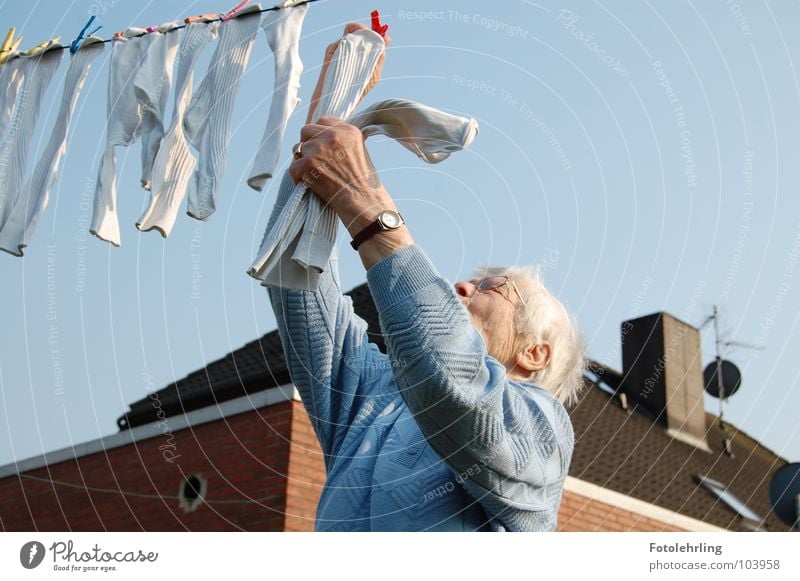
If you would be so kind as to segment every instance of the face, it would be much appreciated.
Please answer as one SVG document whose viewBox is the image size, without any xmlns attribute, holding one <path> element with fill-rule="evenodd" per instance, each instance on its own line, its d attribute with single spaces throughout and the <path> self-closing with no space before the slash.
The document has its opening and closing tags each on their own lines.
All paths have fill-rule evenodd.
<svg viewBox="0 0 800 581">
<path fill-rule="evenodd" d="M 486 344 L 488 353 L 507 367 L 512 366 L 514 361 L 517 335 L 515 325 L 515 314 L 520 299 L 513 287 L 510 283 L 489 291 L 478 292 L 476 286 L 481 279 L 472 279 L 456 283 L 455 290 L 461 301 L 469 312 L 472 324 L 482 335 Z"/>
</svg>

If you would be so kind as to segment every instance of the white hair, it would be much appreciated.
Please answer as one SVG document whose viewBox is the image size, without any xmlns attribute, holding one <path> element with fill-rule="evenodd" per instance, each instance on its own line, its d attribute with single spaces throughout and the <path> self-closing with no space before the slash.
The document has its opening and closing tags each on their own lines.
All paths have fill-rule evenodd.
<svg viewBox="0 0 800 581">
<path fill-rule="evenodd" d="M 583 376 L 586 364 L 584 343 L 576 320 L 544 285 L 541 281 L 539 268 L 531 266 L 498 267 L 486 266 L 476 269 L 476 277 L 497 276 L 510 276 L 522 294 L 526 305 L 518 301 L 515 317 L 516 332 L 520 336 L 539 343 L 546 341 L 552 346 L 551 358 L 547 366 L 540 370 L 532 373 L 529 379 L 541 387 L 548 390 L 565 406 L 576 402 L 583 387 Z"/>
</svg>

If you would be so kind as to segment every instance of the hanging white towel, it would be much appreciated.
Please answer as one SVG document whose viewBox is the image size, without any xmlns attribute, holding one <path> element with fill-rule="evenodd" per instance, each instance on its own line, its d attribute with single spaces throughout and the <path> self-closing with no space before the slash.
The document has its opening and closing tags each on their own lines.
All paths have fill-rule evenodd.
<svg viewBox="0 0 800 581">
<path fill-rule="evenodd" d="M 24 77 L 24 64 L 27 60 L 20 57 L 19 53 L 11 53 L 0 67 L 0 137 L 2 137 L 7 127 L 13 113 L 18 93 Z"/>
<path fill-rule="evenodd" d="M 21 56 L 26 62 L 22 65 L 25 69 L 23 82 L 11 121 L 0 145 L 0 229 L 3 226 L 12 208 L 20 196 L 23 178 L 25 174 L 30 147 L 30 142 L 39 116 L 42 100 L 53 78 L 62 58 L 63 51 L 60 44 L 54 42 L 41 53 L 36 56 Z"/>
<path fill-rule="evenodd" d="M 280 147 L 282 143 L 288 119 L 300 101 L 298 95 L 303 66 L 299 53 L 299 44 L 303 21 L 308 9 L 308 3 L 302 5 L 267 13 L 261 23 L 274 57 L 274 88 L 266 127 L 247 182 L 250 187 L 258 191 L 262 190 L 268 179 L 272 177 L 280 155 Z"/>
<path fill-rule="evenodd" d="M 180 36 L 173 31 L 177 26 L 172 22 L 160 26 L 153 32 L 142 37 L 142 48 L 143 60 L 134 78 L 134 88 L 142 113 L 141 135 L 142 143 L 142 171 L 141 184 L 144 189 L 149 190 L 152 167 L 164 133 L 164 115 L 172 82 L 173 68 Z"/>
<path fill-rule="evenodd" d="M 216 194 L 225 168 L 233 107 L 241 79 L 250 57 L 253 42 L 259 26 L 261 6 L 257 4 L 244 9 L 233 18 L 220 24 L 219 40 L 207 73 L 185 114 L 184 127 L 186 138 L 198 152 L 197 165 L 188 182 L 188 214 L 196 219 L 205 220 L 215 211 Z M 149 206 L 136 225 L 142 231 L 157 230 L 166 238 L 173 227 L 181 200 L 164 196 L 162 192 L 156 192 Z M 176 192 L 179 198 L 183 192 Z"/>
<path fill-rule="evenodd" d="M 115 171 L 116 161 L 115 146 L 129 146 L 137 140 L 140 133 L 142 118 L 142 112 L 136 96 L 134 78 L 142 62 L 145 29 L 137 28 L 128 28 L 120 38 L 114 38 L 109 68 L 107 116 L 106 147 L 101 161 L 95 193 L 93 215 L 90 227 L 90 233 L 119 247 L 121 240 L 116 205 L 117 196 Z"/>
<path fill-rule="evenodd" d="M 153 216 L 153 228 L 160 229 L 159 223 L 163 216 L 176 216 L 186 191 L 189 179 L 197 161 L 189 148 L 184 129 L 184 116 L 192 98 L 193 71 L 199 57 L 208 44 L 217 34 L 219 22 L 192 22 L 187 25 L 179 49 L 180 56 L 175 81 L 175 104 L 172 122 L 159 149 L 153 166 L 151 192 L 152 198 L 151 207 L 140 221 L 140 225 L 151 220 L 150 212 L 159 213 L 158 217 Z M 166 237 L 167 232 L 161 231 L 162 236 Z"/>
<path fill-rule="evenodd" d="M 318 197 L 308 194 L 305 185 L 300 183 L 294 189 L 288 201 L 276 219 L 274 225 L 266 231 L 256 260 L 248 271 L 250 275 L 263 281 L 273 280 L 269 272 L 277 268 L 280 262 L 284 263 L 278 271 L 283 278 L 277 284 L 285 288 L 315 289 L 318 283 L 318 275 L 333 249 L 338 222 L 336 216 L 330 209 L 324 209 Z M 384 39 L 374 31 L 362 29 L 343 36 L 327 70 L 320 99 L 315 112 L 316 118 L 327 115 L 348 118 L 360 100 L 385 49 Z M 309 198 L 304 211 L 295 215 L 304 196 Z M 294 240 L 296 232 L 300 233 L 300 240 Z"/>
<path fill-rule="evenodd" d="M 102 53 L 104 46 L 101 38 L 90 36 L 83 41 L 77 51 L 72 57 L 65 78 L 59 111 L 46 148 L 37 162 L 31 176 L 15 202 L 8 218 L 0 229 L 0 249 L 18 256 L 22 256 L 24 247 L 28 245 L 38 222 L 48 203 L 51 191 L 58 178 L 61 162 L 66 151 L 67 135 L 73 112 L 93 60 Z"/>
</svg>

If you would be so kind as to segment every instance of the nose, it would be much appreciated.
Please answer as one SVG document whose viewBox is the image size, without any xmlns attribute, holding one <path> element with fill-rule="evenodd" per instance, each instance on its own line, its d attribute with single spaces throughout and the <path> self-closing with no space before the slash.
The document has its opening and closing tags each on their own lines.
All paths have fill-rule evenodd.
<svg viewBox="0 0 800 581">
<path fill-rule="evenodd" d="M 466 297 L 470 297 L 474 294 L 475 290 L 475 285 L 467 281 L 459 281 L 454 286 L 456 292 L 458 296 Z"/>
</svg>

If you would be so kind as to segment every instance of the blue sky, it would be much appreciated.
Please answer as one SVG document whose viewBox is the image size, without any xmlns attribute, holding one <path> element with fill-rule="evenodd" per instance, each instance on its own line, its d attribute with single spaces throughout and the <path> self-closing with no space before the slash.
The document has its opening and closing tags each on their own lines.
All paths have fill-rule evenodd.
<svg viewBox="0 0 800 581">
<path fill-rule="evenodd" d="M 800 227 L 800 82 L 793 62 L 800 54 L 798 3 L 676 2 L 453 2 L 324 0 L 309 7 L 300 51 L 305 65 L 301 103 L 287 130 L 284 163 L 301 125 L 325 46 L 336 38 L 349 20 L 368 22 L 370 9 L 379 8 L 393 38 L 381 83 L 364 102 L 393 97 L 407 98 L 477 119 L 482 130 L 470 148 L 437 165 L 426 165 L 393 142 L 370 139 L 370 153 L 418 241 L 450 281 L 467 277 L 478 264 L 540 263 L 547 283 L 580 320 L 590 356 L 619 369 L 621 321 L 662 310 L 696 326 L 719 304 L 724 339 L 764 345 L 764 351 L 732 350 L 727 355 L 743 370 L 744 384 L 725 409 L 727 418 L 789 460 L 800 461 L 798 354 Z M 119 208 L 123 245 L 118 249 L 88 235 L 87 228 L 104 135 L 109 50 L 94 62 L 76 110 L 61 177 L 24 259 L 0 255 L 3 331 L 0 342 L 0 465 L 117 432 L 115 420 L 153 385 L 164 386 L 275 328 L 264 290 L 246 275 L 273 203 L 275 184 L 258 194 L 245 181 L 266 120 L 272 86 L 272 59 L 264 37 L 258 36 L 235 108 L 229 162 L 215 213 L 205 224 L 180 215 L 169 240 L 133 227 L 149 200 L 138 184 L 139 145 L 118 152 Z M 189 15 L 230 8 L 203 1 L 120 2 L 100 0 L 22 2 L 0 1 L 0 27 L 16 26 L 27 48 L 55 35 L 74 38 L 90 14 L 97 14 L 103 38 L 129 26 L 149 26 Z M 67 57 L 48 93 L 33 147 L 41 151 L 55 116 Z M 343 285 L 350 288 L 366 280 L 360 262 L 341 236 Z M 714 357 L 713 335 L 703 331 L 704 365 Z M 197 84 L 212 51 L 207 49 L 195 78 Z M 716 400 L 707 400 L 706 408 L 717 412 Z"/>
</svg>

